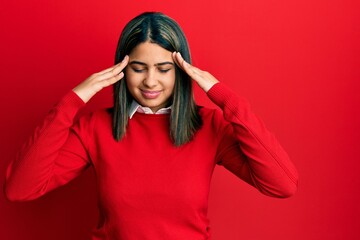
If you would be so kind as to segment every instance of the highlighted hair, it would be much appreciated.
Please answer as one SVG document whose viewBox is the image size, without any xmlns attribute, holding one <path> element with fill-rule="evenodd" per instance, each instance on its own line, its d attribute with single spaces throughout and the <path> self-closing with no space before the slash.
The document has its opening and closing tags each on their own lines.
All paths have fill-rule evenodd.
<svg viewBox="0 0 360 240">
<path fill-rule="evenodd" d="M 132 19 L 125 27 L 122 32 L 116 49 L 115 64 L 119 63 L 125 56 L 130 54 L 133 49 L 140 44 L 146 42 L 154 43 L 171 52 L 178 51 L 189 64 L 191 60 L 190 52 L 186 38 L 180 26 L 171 18 L 161 13 L 155 12 L 146 12 Z M 180 146 L 192 140 L 193 136 L 202 125 L 202 121 L 193 97 L 192 82 L 191 78 L 181 69 L 175 65 L 175 85 L 173 95 L 171 101 L 170 130 L 169 134 L 175 146 Z M 133 100 L 132 96 L 128 90 L 126 83 L 126 74 L 124 79 L 114 84 L 114 105 L 112 113 L 113 115 L 113 136 L 118 141 L 122 139 L 125 135 L 129 118 L 129 109 Z"/>
</svg>

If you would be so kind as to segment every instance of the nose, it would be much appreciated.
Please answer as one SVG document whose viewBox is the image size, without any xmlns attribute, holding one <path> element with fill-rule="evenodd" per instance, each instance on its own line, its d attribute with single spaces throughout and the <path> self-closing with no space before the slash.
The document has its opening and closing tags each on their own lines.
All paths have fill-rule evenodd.
<svg viewBox="0 0 360 240">
<path fill-rule="evenodd" d="M 148 88 L 153 88 L 157 86 L 158 82 L 157 78 L 156 73 L 153 69 L 149 69 L 149 71 L 147 73 L 143 82 L 144 86 L 146 86 Z"/>
</svg>

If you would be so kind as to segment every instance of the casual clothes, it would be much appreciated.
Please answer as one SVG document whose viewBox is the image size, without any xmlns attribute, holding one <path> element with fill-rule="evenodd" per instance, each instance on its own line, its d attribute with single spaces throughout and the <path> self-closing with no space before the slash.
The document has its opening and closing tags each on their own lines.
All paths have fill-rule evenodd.
<svg viewBox="0 0 360 240">
<path fill-rule="evenodd" d="M 112 115 L 106 110 L 97 111 L 82 117 L 73 125 L 74 116 L 85 103 L 73 92 L 69 92 L 49 113 L 42 124 L 21 150 L 16 160 L 11 163 L 7 171 L 7 195 L 10 200 L 27 200 L 34 199 L 68 182 L 79 175 L 89 166 L 93 166 L 96 174 L 100 214 L 99 227 L 93 231 L 93 239 L 111 240 L 156 239 L 176 240 L 191 239 L 210 239 L 209 222 L 207 215 L 209 190 L 211 177 L 216 164 L 221 165 L 265 194 L 274 197 L 288 197 L 295 191 L 297 186 L 297 172 L 287 155 L 272 134 L 267 131 L 263 124 L 251 111 L 247 102 L 238 96 L 222 83 L 217 83 L 208 92 L 208 97 L 223 110 L 200 108 L 203 125 L 196 133 L 192 141 L 179 147 L 173 145 L 169 135 L 169 114 L 147 114 L 136 112 L 129 121 L 125 137 L 117 143 L 112 134 Z"/>
</svg>

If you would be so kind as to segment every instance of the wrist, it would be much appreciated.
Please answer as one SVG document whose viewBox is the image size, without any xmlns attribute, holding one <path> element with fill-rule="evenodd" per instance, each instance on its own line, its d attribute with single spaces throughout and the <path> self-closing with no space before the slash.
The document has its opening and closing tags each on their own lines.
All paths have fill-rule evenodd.
<svg viewBox="0 0 360 240">
<path fill-rule="evenodd" d="M 202 88 L 206 93 L 215 85 L 220 82 L 217 80 L 212 80 L 214 81 L 209 81 L 205 84 L 204 85 Z"/>
<path fill-rule="evenodd" d="M 80 90 L 76 87 L 75 88 L 71 90 L 85 103 L 87 103 L 89 101 L 91 97 L 86 91 L 82 91 Z"/>
</svg>

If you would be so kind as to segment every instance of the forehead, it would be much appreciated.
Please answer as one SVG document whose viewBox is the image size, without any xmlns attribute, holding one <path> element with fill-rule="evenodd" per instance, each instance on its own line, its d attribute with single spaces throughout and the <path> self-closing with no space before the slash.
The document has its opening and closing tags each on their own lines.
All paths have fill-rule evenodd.
<svg viewBox="0 0 360 240">
<path fill-rule="evenodd" d="M 131 62 L 131 60 L 135 60 L 150 64 L 155 64 L 161 62 L 168 61 L 173 62 L 172 56 L 171 52 L 165 49 L 156 43 L 145 42 L 140 44 L 133 49 L 129 55 Z"/>
</svg>

